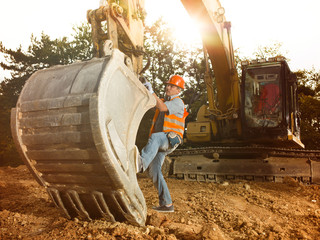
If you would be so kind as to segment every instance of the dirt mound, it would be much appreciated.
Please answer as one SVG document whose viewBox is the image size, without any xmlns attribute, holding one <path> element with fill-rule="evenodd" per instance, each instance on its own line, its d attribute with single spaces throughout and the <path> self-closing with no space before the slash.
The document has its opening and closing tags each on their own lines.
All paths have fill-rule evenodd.
<svg viewBox="0 0 320 240">
<path fill-rule="evenodd" d="M 139 184 L 145 196 L 148 208 L 148 215 L 146 227 L 137 227 L 120 222 L 113 223 L 100 220 L 89 222 L 77 219 L 69 220 L 56 208 L 43 188 L 37 184 L 24 165 L 17 168 L 5 167 L 0 168 L 0 239 L 160 239 L 268 239 L 320 239 L 320 192 L 319 186 L 309 186 L 303 185 L 289 178 L 283 183 L 261 183 L 241 181 L 233 182 L 225 182 L 221 184 L 213 183 L 187 182 L 169 178 L 167 180 L 174 201 L 175 209 L 174 213 L 163 214 L 155 212 L 150 208 L 158 203 L 156 191 L 150 179 L 143 177 L 139 177 Z"/>
</svg>

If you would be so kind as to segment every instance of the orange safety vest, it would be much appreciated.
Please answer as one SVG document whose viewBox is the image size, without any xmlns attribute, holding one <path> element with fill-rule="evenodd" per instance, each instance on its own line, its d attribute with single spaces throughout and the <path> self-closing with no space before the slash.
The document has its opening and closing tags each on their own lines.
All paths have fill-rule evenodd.
<svg viewBox="0 0 320 240">
<path fill-rule="evenodd" d="M 163 128 L 163 132 L 171 132 L 171 131 L 176 133 L 183 139 L 184 128 L 185 124 L 185 119 L 188 115 L 189 114 L 184 107 L 184 114 L 182 118 L 180 118 L 173 114 L 169 115 L 165 113 L 164 120 Z M 155 115 L 154 115 L 151 128 L 150 131 L 150 136 L 153 132 L 154 134 L 154 128 L 156 120 L 160 112 L 159 109 L 156 109 Z M 180 98 L 179 97 L 175 97 L 170 100 L 171 101 L 176 98 Z M 160 99 L 163 101 L 164 101 L 164 99 Z"/>
</svg>

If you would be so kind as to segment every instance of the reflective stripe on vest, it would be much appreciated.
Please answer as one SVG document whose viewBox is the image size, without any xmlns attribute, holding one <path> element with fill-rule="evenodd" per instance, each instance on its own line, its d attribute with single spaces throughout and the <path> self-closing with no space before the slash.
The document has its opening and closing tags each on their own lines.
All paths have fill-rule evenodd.
<svg viewBox="0 0 320 240">
<path fill-rule="evenodd" d="M 163 132 L 171 132 L 171 131 L 176 133 L 183 139 L 184 128 L 185 124 L 185 118 L 187 117 L 188 113 L 184 107 L 184 114 L 182 118 L 177 117 L 176 115 L 172 114 L 171 115 L 165 114 L 163 128 Z M 151 128 L 150 132 L 150 136 L 154 131 L 154 127 L 155 123 L 160 111 L 157 108 L 153 119 Z M 174 98 L 169 101 L 176 99 Z"/>
</svg>

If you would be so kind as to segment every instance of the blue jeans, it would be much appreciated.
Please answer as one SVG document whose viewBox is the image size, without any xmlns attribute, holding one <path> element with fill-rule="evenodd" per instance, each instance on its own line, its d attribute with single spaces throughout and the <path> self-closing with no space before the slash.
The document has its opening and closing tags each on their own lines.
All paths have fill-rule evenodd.
<svg viewBox="0 0 320 240">
<path fill-rule="evenodd" d="M 158 189 L 159 204 L 160 206 L 172 204 L 172 200 L 170 195 L 169 190 L 162 174 L 161 169 L 163 163 L 166 155 L 174 151 L 175 148 L 171 148 L 169 145 L 169 142 L 165 132 L 159 132 L 157 133 L 153 133 L 149 139 L 147 145 L 142 149 L 141 154 L 141 158 L 144 172 L 149 166 L 149 176 L 152 178 L 154 186 Z"/>
</svg>

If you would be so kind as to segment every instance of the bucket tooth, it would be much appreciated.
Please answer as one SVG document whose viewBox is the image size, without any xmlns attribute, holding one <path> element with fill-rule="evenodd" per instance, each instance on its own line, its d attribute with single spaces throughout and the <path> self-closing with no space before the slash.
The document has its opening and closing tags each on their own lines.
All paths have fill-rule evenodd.
<svg viewBox="0 0 320 240">
<path fill-rule="evenodd" d="M 63 211 L 69 220 L 70 218 L 71 220 L 71 217 L 68 211 L 63 202 L 59 192 L 57 189 L 51 188 L 47 188 L 47 191 L 53 201 L 56 206 L 57 207 L 63 210 Z"/>
<path fill-rule="evenodd" d="M 113 222 L 115 222 L 116 221 L 113 215 L 110 211 L 108 206 L 104 198 L 103 193 L 96 191 L 95 190 L 92 194 L 92 195 L 94 202 L 102 217 L 108 221 Z"/>
</svg>

